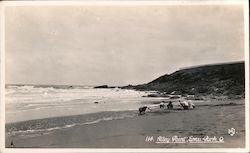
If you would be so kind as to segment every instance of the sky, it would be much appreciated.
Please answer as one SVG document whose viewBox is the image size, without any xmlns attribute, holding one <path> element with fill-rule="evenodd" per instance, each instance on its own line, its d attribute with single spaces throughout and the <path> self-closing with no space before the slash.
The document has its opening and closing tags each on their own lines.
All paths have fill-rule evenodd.
<svg viewBox="0 0 250 153">
<path fill-rule="evenodd" d="M 164 74 L 169 74 L 183 67 L 207 64 L 240 61 L 244 61 L 244 33 L 243 10 L 242 6 L 236 5 L 200 5 L 184 5 L 180 6 L 176 5 L 166 6 L 161 5 L 157 6 L 121 6 L 12 6 L 6 7 L 5 16 L 5 65 L 6 71 L 5 75 L 6 83 L 11 84 L 44 84 L 89 85 L 117 85 L 140 84 L 149 82 Z"/>
</svg>

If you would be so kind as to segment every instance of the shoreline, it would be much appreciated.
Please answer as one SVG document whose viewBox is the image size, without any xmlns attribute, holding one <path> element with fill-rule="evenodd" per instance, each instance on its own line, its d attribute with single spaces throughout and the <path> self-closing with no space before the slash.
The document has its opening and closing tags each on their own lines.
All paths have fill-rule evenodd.
<svg viewBox="0 0 250 153">
<path fill-rule="evenodd" d="M 27 122 L 39 121 L 44 120 L 50 120 L 64 118 L 71 118 L 89 116 L 94 116 L 99 114 L 114 113 L 121 113 L 132 112 L 137 113 L 138 111 L 138 109 L 129 110 L 123 110 L 105 111 L 97 112 L 80 114 L 72 115 L 60 116 L 48 117 L 35 119 L 18 121 L 5 123 L 5 125 L 19 124 Z M 240 105 L 245 103 L 245 99 L 208 99 L 205 99 L 201 100 L 192 100 L 192 102 L 194 102 L 196 106 L 214 106 L 227 105 L 231 103 L 232 104 L 240 104 Z M 156 99 L 158 98 L 165 98 L 163 97 L 159 97 L 158 96 L 155 100 L 145 101 L 142 104 L 141 102 L 141 106 L 146 105 L 150 105 L 154 106 L 158 105 L 163 101 L 158 99 Z M 179 100 L 180 99 L 163 99 L 164 103 L 168 103 L 170 101 L 175 102 Z"/>
<path fill-rule="evenodd" d="M 12 135 L 8 135 L 6 129 L 6 147 L 9 147 L 12 140 L 17 148 L 27 147 L 50 148 L 62 147 L 65 148 L 69 147 L 82 148 L 141 148 L 164 148 L 168 147 L 172 148 L 213 147 L 219 148 L 228 147 L 243 147 L 245 139 L 244 121 L 245 114 L 244 109 L 245 105 L 242 101 L 236 100 L 237 104 L 230 104 L 230 101 L 222 101 L 218 103 L 214 102 L 210 102 L 210 105 L 206 105 L 200 106 L 196 109 L 192 110 L 160 111 L 156 111 L 148 112 L 144 115 L 137 116 L 137 111 L 110 112 L 105 112 L 94 114 L 71 116 L 50 119 L 45 119 L 15 123 L 14 124 L 25 127 L 24 124 L 35 122 L 42 124 L 43 123 L 53 123 L 57 126 L 60 125 L 65 126 L 69 123 L 76 124 L 73 126 L 52 130 L 27 133 Z M 190 143 L 178 144 L 174 143 L 170 144 L 162 144 L 145 142 L 146 136 L 154 136 L 155 140 L 159 136 L 171 137 L 175 136 L 184 137 L 194 136 L 195 137 L 202 137 L 207 136 L 211 137 L 216 136 L 223 136 L 226 142 L 222 144 L 198 144 Z M 228 129 L 234 127 L 238 133 L 233 137 L 228 135 Z M 87 120 L 94 123 L 86 124 L 81 124 Z M 104 118 L 95 123 L 95 119 L 99 118 L 102 117 Z M 123 117 L 124 114 L 128 116 Z M 9 124 L 5 126 L 10 126 L 11 124 Z M 115 116 L 117 118 L 111 118 Z"/>
<path fill-rule="evenodd" d="M 50 131 L 67 128 L 69 127 L 81 125 L 94 124 L 103 121 L 113 120 L 129 118 L 133 117 L 137 115 L 137 111 L 135 110 L 130 110 L 126 111 L 106 111 L 95 113 L 83 114 L 77 115 L 63 116 L 47 118 L 44 118 L 32 120 L 23 121 L 5 124 L 6 133 L 10 136 L 13 131 L 14 135 L 21 133 L 22 135 L 22 132 L 28 134 L 28 133 L 39 132 L 43 132 Z"/>
</svg>

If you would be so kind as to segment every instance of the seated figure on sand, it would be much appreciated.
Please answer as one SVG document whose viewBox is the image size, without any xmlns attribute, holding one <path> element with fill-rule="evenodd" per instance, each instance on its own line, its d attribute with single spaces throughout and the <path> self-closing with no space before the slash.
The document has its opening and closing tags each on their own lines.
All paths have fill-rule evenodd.
<svg viewBox="0 0 250 153">
<path fill-rule="evenodd" d="M 190 109 L 194 109 L 195 107 L 194 103 L 190 101 L 188 101 L 188 105 Z"/>
<path fill-rule="evenodd" d="M 184 101 L 180 102 L 180 105 L 184 108 L 182 109 L 187 110 L 189 106 L 188 107 L 188 102 L 187 101 Z"/>
<path fill-rule="evenodd" d="M 160 104 L 160 108 L 165 108 L 165 105 L 163 100 Z"/>
<path fill-rule="evenodd" d="M 194 109 L 195 107 L 195 105 L 190 101 L 182 101 L 181 103 L 180 101 L 180 105 L 184 108 L 183 109 L 187 110 L 188 109 Z"/>
</svg>

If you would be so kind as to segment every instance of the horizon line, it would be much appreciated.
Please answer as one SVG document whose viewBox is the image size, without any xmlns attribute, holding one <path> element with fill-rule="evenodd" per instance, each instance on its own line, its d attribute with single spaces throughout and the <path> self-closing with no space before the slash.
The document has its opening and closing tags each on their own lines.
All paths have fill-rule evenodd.
<svg viewBox="0 0 250 153">
<path fill-rule="evenodd" d="M 105 84 L 92 85 L 74 84 L 43 84 L 37 83 L 39 84 L 33 83 L 5 83 L 5 87 L 7 85 L 21 85 L 40 86 L 38 85 L 43 86 L 94 86 L 92 87 L 103 85 L 108 85 L 110 87 L 121 87 L 129 85 L 133 85 L 130 83 L 126 85 L 110 85 L 103 83 Z M 182 70 L 186 70 L 194 68 L 204 67 L 209 66 L 224 65 L 240 63 L 245 63 L 245 60 L 242 60 L 238 61 L 226 62 L 216 63 L 204 64 L 191 66 L 183 67 L 180 68 L 175 71 L 172 72 L 172 73 L 168 74 L 166 72 L 166 74 L 163 75 L 170 75 L 171 74 L 178 71 Z M 162 74 L 161 76 L 157 77 L 156 79 L 160 77 L 163 76 Z M 148 82 L 148 83 L 154 80 L 156 80 L 154 79 Z M 135 84 L 138 85 L 140 84 Z M 143 84 L 145 84 L 144 82 Z"/>
</svg>

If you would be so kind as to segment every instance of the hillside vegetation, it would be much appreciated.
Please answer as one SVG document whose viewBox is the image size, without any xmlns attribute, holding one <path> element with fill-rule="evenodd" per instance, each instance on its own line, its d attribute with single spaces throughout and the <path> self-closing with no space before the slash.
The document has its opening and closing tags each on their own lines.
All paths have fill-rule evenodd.
<svg viewBox="0 0 250 153">
<path fill-rule="evenodd" d="M 236 63 L 219 64 L 213 65 L 208 65 L 202 66 L 183 69 L 177 71 L 171 74 L 167 74 L 160 77 L 146 84 L 139 85 L 135 86 L 128 86 L 125 88 L 131 88 L 141 90 L 155 90 L 165 92 L 169 94 L 171 93 L 178 94 L 192 94 L 196 95 L 198 94 L 207 95 L 211 94 L 216 95 L 245 95 L 245 75 L 244 62 L 238 62 Z"/>
</svg>

